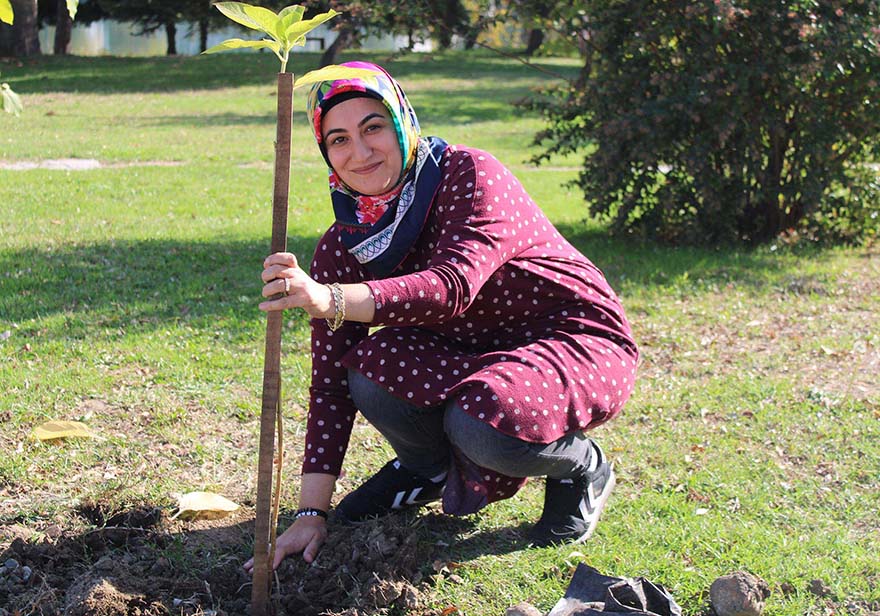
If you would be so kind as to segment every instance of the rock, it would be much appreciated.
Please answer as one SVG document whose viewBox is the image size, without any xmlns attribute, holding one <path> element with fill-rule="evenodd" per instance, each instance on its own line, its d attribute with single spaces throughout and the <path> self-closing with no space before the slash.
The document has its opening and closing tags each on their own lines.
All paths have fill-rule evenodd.
<svg viewBox="0 0 880 616">
<path fill-rule="evenodd" d="M 760 578 L 744 571 L 737 571 L 717 578 L 710 587 L 710 603 L 718 616 L 760 616 L 764 607 L 764 601 L 770 594 L 769 588 L 766 582 Z"/>
<path fill-rule="evenodd" d="M 4 562 L 4 568 L 8 571 L 13 571 L 19 567 L 19 563 L 14 559 L 10 558 Z"/>
<path fill-rule="evenodd" d="M 509 608 L 505 611 L 505 616 L 542 616 L 542 613 L 534 606 L 527 602 L 521 602 Z"/>
<path fill-rule="evenodd" d="M 19 574 L 23 582 L 28 582 L 31 577 L 33 572 L 30 566 L 22 566 Z"/>
</svg>

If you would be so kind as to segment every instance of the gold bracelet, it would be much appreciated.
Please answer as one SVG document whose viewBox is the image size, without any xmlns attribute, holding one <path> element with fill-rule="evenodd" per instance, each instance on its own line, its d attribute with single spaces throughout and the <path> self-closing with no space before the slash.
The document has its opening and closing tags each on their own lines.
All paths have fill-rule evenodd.
<svg viewBox="0 0 880 616">
<path fill-rule="evenodd" d="M 334 319 L 325 319 L 328 325 L 333 332 L 340 328 L 345 320 L 345 302 L 344 293 L 339 283 L 335 282 L 327 285 L 330 290 L 334 303 L 335 308 Z"/>
</svg>

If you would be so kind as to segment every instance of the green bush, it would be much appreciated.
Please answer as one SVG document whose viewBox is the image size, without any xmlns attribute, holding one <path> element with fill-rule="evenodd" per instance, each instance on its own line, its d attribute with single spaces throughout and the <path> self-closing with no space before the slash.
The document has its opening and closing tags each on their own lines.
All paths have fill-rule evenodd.
<svg viewBox="0 0 880 616">
<path fill-rule="evenodd" d="M 753 0 L 600 0 L 587 3 L 573 27 L 588 27 L 589 48 L 583 82 L 555 90 L 551 96 L 530 102 L 548 119 L 548 128 L 535 138 L 545 149 L 537 161 L 555 154 L 584 153 L 586 159 L 578 180 L 593 213 L 613 221 L 613 229 L 681 243 L 764 242 L 783 233 L 835 241 L 855 241 L 877 234 L 880 148 L 880 7 L 877 0 Z"/>
</svg>

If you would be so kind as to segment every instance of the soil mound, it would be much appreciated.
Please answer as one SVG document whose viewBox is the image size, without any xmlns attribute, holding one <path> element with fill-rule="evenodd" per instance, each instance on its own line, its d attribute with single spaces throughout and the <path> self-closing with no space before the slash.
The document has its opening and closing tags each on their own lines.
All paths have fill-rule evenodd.
<svg viewBox="0 0 880 616">
<path fill-rule="evenodd" d="M 149 616 L 210 614 L 216 616 L 248 615 L 251 591 L 250 579 L 241 566 L 252 550 L 252 522 L 241 519 L 188 522 L 170 520 L 159 509 L 141 508 L 109 517 L 95 507 L 86 507 L 79 513 L 91 523 L 114 523 L 87 532 L 22 535 L 0 526 L 0 616 L 17 613 L 74 616 Z M 272 599 L 278 614 L 309 616 L 340 614 L 347 616 L 399 613 L 427 616 L 436 613 L 427 607 L 431 590 L 430 577 L 436 574 L 431 564 L 436 542 L 423 517 L 393 516 L 382 520 L 343 527 L 331 521 L 330 536 L 315 561 L 309 565 L 297 557 L 286 559 L 276 573 Z"/>
</svg>

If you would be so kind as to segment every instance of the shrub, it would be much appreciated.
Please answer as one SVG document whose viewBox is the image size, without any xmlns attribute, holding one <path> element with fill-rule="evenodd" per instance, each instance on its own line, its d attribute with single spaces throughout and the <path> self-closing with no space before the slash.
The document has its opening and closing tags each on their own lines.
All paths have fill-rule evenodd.
<svg viewBox="0 0 880 616">
<path fill-rule="evenodd" d="M 673 241 L 710 243 L 734 241 L 764 242 L 786 231 L 839 240 L 857 240 L 878 231 L 878 162 L 880 150 L 880 9 L 876 0 L 713 0 L 598 0 L 585 4 L 591 50 L 587 57 L 588 77 L 530 105 L 543 111 L 549 125 L 535 140 L 547 149 L 535 159 L 575 152 L 586 154 L 578 181 L 594 215 L 611 219 L 613 229 Z"/>
</svg>

